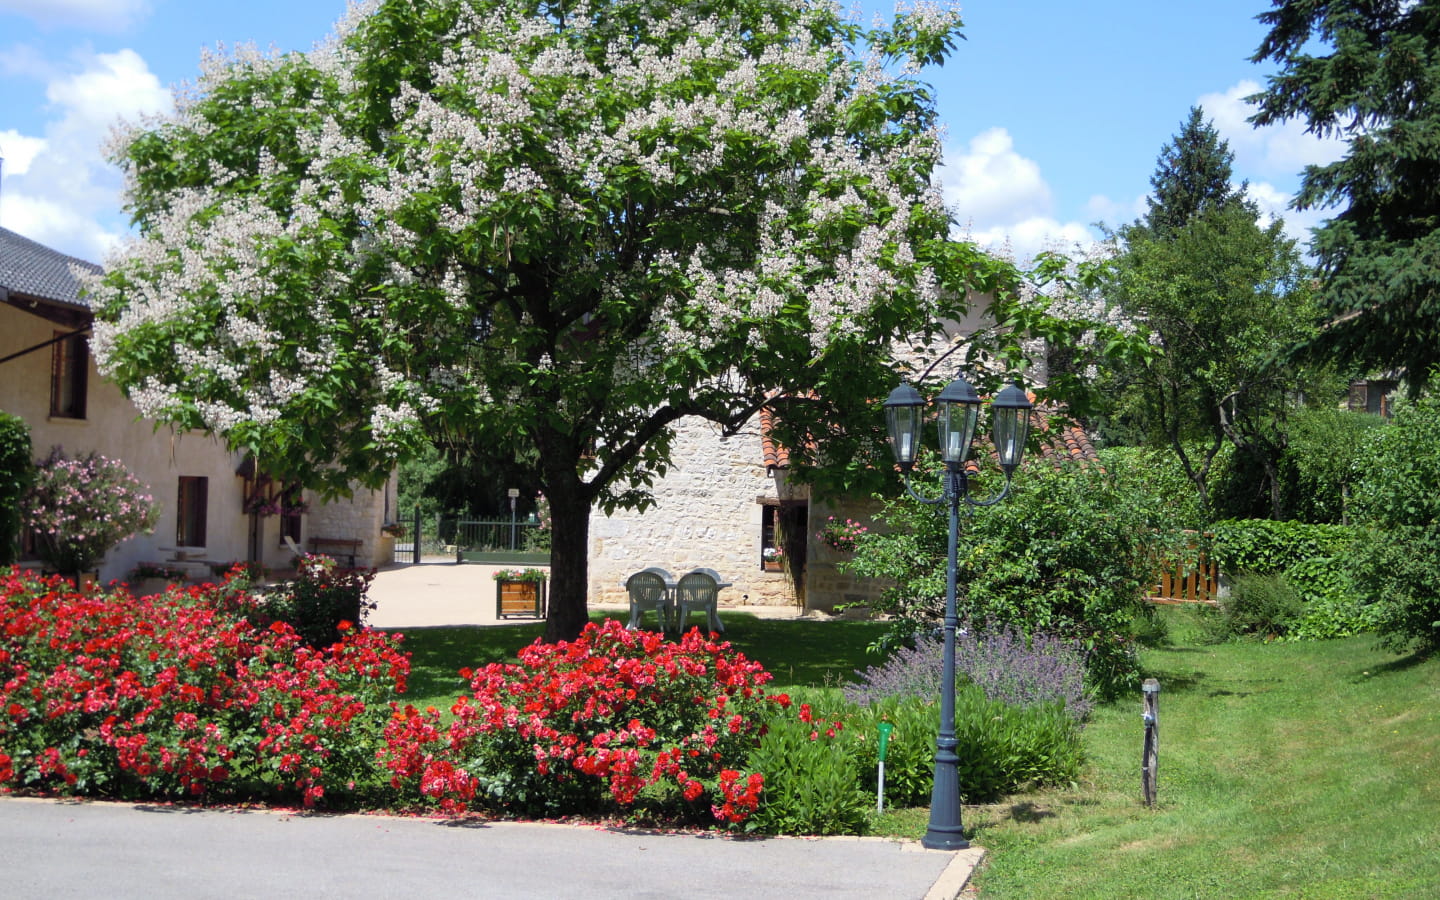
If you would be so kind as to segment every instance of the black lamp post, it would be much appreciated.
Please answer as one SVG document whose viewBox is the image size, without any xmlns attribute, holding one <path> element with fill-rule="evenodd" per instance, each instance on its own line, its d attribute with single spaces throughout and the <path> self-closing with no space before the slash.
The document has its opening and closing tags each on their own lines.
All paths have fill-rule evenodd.
<svg viewBox="0 0 1440 900">
<path fill-rule="evenodd" d="M 1013 472 L 1021 463 L 1029 427 L 1030 400 L 1016 384 L 1007 386 L 990 402 L 993 418 L 992 439 L 1005 479 L 1005 486 L 992 498 L 977 501 L 969 496 L 965 465 L 975 433 L 981 401 L 973 387 L 962 378 L 955 379 L 938 396 L 940 448 L 946 470 L 943 496 L 924 498 L 913 489 L 909 478 L 919 446 L 924 399 L 909 383 L 898 386 L 884 403 L 891 446 L 903 475 L 907 492 L 919 502 L 931 504 L 949 503 L 949 533 L 940 726 L 937 742 L 929 828 L 921 843 L 929 849 L 958 850 L 970 846 L 963 836 L 957 766 L 955 723 L 955 666 L 957 551 L 959 511 L 962 501 L 969 507 L 994 505 L 1007 496 Z"/>
</svg>

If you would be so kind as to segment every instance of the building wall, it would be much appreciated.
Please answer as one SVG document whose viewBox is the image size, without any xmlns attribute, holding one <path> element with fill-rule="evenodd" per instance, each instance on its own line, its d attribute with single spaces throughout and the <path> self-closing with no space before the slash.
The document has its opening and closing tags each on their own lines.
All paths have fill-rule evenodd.
<svg viewBox="0 0 1440 900">
<path fill-rule="evenodd" d="M 869 498 L 812 498 L 807 490 L 787 490 L 783 470 L 773 477 L 764 468 L 758 417 L 737 436 L 721 440 L 716 426 L 696 418 L 678 422 L 673 467 L 653 487 L 656 504 L 642 513 L 619 511 L 608 517 L 597 511 L 590 516 L 589 599 L 593 602 L 624 603 L 627 598 L 621 584 L 628 574 L 655 565 L 677 576 L 695 567 L 712 567 L 734 586 L 721 592 L 721 604 L 794 605 L 821 612 L 835 612 L 846 607 L 858 614 L 892 584 L 888 580 L 858 577 L 839 568 L 850 556 L 827 546 L 815 537 L 829 516 L 854 519 L 872 528 L 881 504 Z M 807 537 L 803 596 L 798 596 L 787 573 L 761 571 L 760 559 L 763 500 L 778 502 L 783 497 L 807 500 Z M 952 378 L 964 357 L 959 353 L 946 356 L 956 340 L 943 336 L 926 344 L 892 346 L 891 355 L 914 375 L 924 370 L 932 360 L 946 358 L 932 378 Z M 975 297 L 970 316 L 949 325 L 948 335 L 968 335 L 994 325 L 984 297 Z M 1043 363 L 1027 375 L 1031 383 L 1045 382 Z"/>
<path fill-rule="evenodd" d="M 244 480 L 236 474 L 242 456 L 228 451 L 218 439 L 194 432 L 180 432 L 141 418 L 137 409 L 114 384 L 101 379 L 91 358 L 88 379 L 85 419 L 51 418 L 50 413 L 51 350 L 47 347 L 0 365 L 0 409 L 24 419 L 30 429 L 34 457 L 42 458 L 58 445 L 71 457 L 90 451 L 121 460 L 142 483 L 148 485 L 160 511 L 155 532 L 130 538 L 113 549 L 99 569 L 102 582 L 125 578 L 137 563 L 176 560 L 178 480 L 183 476 L 207 477 L 206 547 L 184 549 L 184 567 L 194 577 L 210 577 L 212 565 L 249 559 L 251 517 L 242 511 Z M 359 537 L 366 542 L 356 564 L 376 564 L 383 556 L 380 530 L 386 510 L 386 491 L 360 490 L 354 498 L 325 506 L 312 497 L 302 536 Z M 61 326 L 5 304 L 0 304 L 0 358 L 50 339 Z M 272 568 L 289 568 L 293 556 L 280 540 L 278 518 L 259 518 L 261 562 Z M 393 485 L 387 491 L 393 508 Z"/>
<path fill-rule="evenodd" d="M 643 512 L 618 511 L 609 516 L 598 510 L 592 512 L 589 529 L 589 601 L 619 603 L 628 601 L 622 583 L 631 573 L 655 565 L 678 576 L 694 568 L 713 568 L 732 585 L 720 593 L 721 604 L 792 605 L 798 603 L 787 574 L 761 570 L 762 497 L 776 498 L 776 485 L 763 466 L 760 434 L 756 422 L 733 437 L 722 438 L 716 425 L 692 417 L 679 422 L 670 471 L 654 485 L 656 504 Z"/>
<path fill-rule="evenodd" d="M 25 420 L 30 429 L 34 456 L 43 458 L 57 445 L 71 456 L 93 451 L 122 461 L 141 482 L 149 486 L 159 508 L 159 520 L 154 533 L 130 538 L 114 548 L 100 568 L 100 580 L 124 579 L 135 563 L 173 558 L 177 531 L 176 503 L 180 476 L 208 477 L 207 547 L 191 549 L 190 555 L 219 562 L 246 558 L 246 517 L 240 513 L 240 481 L 235 474 L 237 459 L 214 439 L 199 434 L 174 432 L 140 419 L 138 411 L 114 384 L 102 380 L 90 361 L 85 419 L 52 418 L 49 414 L 51 351 L 48 347 L 7 362 L 0 370 L 0 408 Z M 49 340 L 60 326 L 7 305 L 0 305 L 0 356 Z M 197 574 L 206 567 L 197 564 Z"/>
<path fill-rule="evenodd" d="M 392 562 L 393 542 L 384 539 L 380 530 L 382 526 L 394 521 L 398 476 L 393 476 L 383 488 L 376 490 L 357 488 L 351 497 L 337 499 L 327 504 L 320 502 L 317 496 L 307 492 L 310 511 L 306 517 L 303 549 L 310 550 L 309 538 L 360 538 L 363 542 L 356 552 L 355 565 L 365 567 L 378 567 Z"/>
</svg>

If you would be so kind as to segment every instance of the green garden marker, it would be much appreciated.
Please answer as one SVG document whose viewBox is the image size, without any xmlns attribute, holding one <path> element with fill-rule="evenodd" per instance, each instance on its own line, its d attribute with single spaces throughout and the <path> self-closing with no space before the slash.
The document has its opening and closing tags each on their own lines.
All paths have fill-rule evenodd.
<svg viewBox="0 0 1440 900">
<path fill-rule="evenodd" d="M 888 722 L 882 722 L 877 725 L 879 734 L 878 755 L 879 759 L 878 768 L 877 813 L 883 813 L 883 803 L 885 784 L 885 759 L 889 741 L 894 725 Z"/>
</svg>

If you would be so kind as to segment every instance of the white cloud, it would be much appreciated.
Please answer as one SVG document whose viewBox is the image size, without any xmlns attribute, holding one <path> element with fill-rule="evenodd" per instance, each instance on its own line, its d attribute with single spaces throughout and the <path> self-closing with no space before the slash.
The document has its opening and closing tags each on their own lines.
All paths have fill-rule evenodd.
<svg viewBox="0 0 1440 900">
<path fill-rule="evenodd" d="M 1340 158 L 1346 145 L 1336 138 L 1320 138 L 1306 132 L 1304 120 L 1291 120 L 1282 124 L 1256 128 L 1247 119 L 1257 111 L 1254 106 L 1245 102 L 1244 98 L 1259 91 L 1262 87 L 1255 81 L 1243 80 L 1224 91 L 1200 96 L 1198 103 L 1234 152 L 1236 170 L 1254 172 L 1264 177 L 1286 179 L 1295 178 L 1306 165 L 1328 163 Z"/>
<path fill-rule="evenodd" d="M 116 242 L 125 225 L 116 218 L 121 179 L 118 171 L 104 160 L 101 147 L 113 125 L 122 117 L 130 119 L 171 109 L 173 100 L 138 54 L 129 49 L 110 54 L 90 54 L 77 57 L 66 69 L 52 75 L 45 88 L 51 114 L 40 137 L 15 134 L 17 145 L 30 154 L 22 171 L 7 170 L 0 214 L 0 224 L 59 250 L 96 261 Z M 0 136 L 8 140 L 11 131 Z"/>
<path fill-rule="evenodd" d="M 122 238 L 121 234 L 113 232 L 65 203 L 48 198 L 7 190 L 0 198 L 0 218 L 6 228 L 47 246 L 92 262 L 102 263 L 106 255 Z"/>
<path fill-rule="evenodd" d="M 145 61 L 133 50 L 123 49 L 115 53 L 94 55 L 92 64 L 84 71 L 52 82 L 47 86 L 46 95 L 51 102 L 66 109 L 65 124 L 70 127 L 92 130 L 107 130 L 118 118 L 135 119 L 142 115 L 170 110 L 172 103 L 171 94 L 149 70 Z"/>
<path fill-rule="evenodd" d="M 973 137 L 965 150 L 948 149 L 939 176 L 944 199 L 967 238 L 984 246 L 1006 250 L 1019 260 L 1027 260 L 1045 249 L 1067 249 L 1076 243 L 1089 244 L 1097 237 L 1084 223 L 1058 221 L 1054 216 L 1055 199 L 1036 162 L 1017 153 L 1012 137 L 1005 128 L 993 127 Z"/>
<path fill-rule="evenodd" d="M 80 26 L 103 32 L 123 31 L 149 15 L 151 8 L 150 0 L 0 0 L 0 11 L 15 13 L 30 19 L 45 27 L 66 26 Z"/>
<path fill-rule="evenodd" d="M 44 139 L 23 135 L 13 129 L 0 132 L 0 160 L 3 160 L 3 168 L 0 173 L 7 177 L 22 175 L 28 170 L 32 160 L 46 147 Z"/>
</svg>

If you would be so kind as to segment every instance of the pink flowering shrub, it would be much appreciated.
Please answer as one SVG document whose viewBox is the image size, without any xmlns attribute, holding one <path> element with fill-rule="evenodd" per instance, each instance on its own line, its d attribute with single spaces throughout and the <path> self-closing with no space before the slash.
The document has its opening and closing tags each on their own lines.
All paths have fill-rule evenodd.
<svg viewBox="0 0 1440 900">
<path fill-rule="evenodd" d="M 437 710 L 398 709 L 388 728 L 384 755 L 394 786 L 422 794 L 452 811 L 476 804 L 516 812 L 576 813 L 642 808 L 660 816 L 683 819 L 708 818 L 733 825 L 745 821 L 759 805 L 765 777 L 741 772 L 769 717 L 790 704 L 786 695 L 768 695 L 762 688 L 772 677 L 758 664 L 694 629 L 674 643 L 653 632 L 628 631 L 616 620 L 588 625 L 577 640 L 550 645 L 537 642 L 521 650 L 518 665 L 494 664 L 467 673 L 471 691 L 453 704 L 454 721 L 442 727 Z"/>
<path fill-rule="evenodd" d="M 22 789 L 132 798 L 182 797 L 292 800 L 314 807 L 329 793 L 351 794 L 380 782 L 373 749 L 382 741 L 394 692 L 403 690 L 410 663 L 392 636 L 345 627 L 346 638 L 324 650 L 305 647 L 290 626 L 279 622 L 259 630 L 241 614 L 255 599 L 230 581 L 139 599 L 122 589 L 106 593 L 76 593 L 58 579 L 30 579 L 11 570 L 0 575 L 0 790 Z"/>
<path fill-rule="evenodd" d="M 68 459 L 58 447 L 37 464 L 34 481 L 21 504 L 23 526 L 37 535 L 36 553 L 59 572 L 69 574 L 92 570 L 112 547 L 130 536 L 154 529 L 157 515 L 149 489 L 134 478 L 122 463 L 93 453 Z"/>
</svg>

